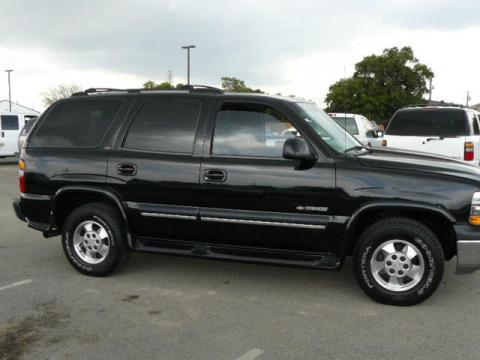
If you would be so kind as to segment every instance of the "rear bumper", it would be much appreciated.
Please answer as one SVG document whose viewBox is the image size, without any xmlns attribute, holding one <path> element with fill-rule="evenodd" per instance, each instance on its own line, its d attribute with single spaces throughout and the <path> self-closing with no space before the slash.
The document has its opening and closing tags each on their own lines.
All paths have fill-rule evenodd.
<svg viewBox="0 0 480 360">
<path fill-rule="evenodd" d="M 27 223 L 29 227 L 43 232 L 45 236 L 50 236 L 51 232 L 51 196 L 46 195 L 28 194 L 22 194 L 20 199 L 13 200 L 13 208 L 18 219 Z"/>
<path fill-rule="evenodd" d="M 16 215 L 18 219 L 24 222 L 26 222 L 27 221 L 22 209 L 20 200 L 15 200 L 13 203 L 13 207 Z"/>
</svg>

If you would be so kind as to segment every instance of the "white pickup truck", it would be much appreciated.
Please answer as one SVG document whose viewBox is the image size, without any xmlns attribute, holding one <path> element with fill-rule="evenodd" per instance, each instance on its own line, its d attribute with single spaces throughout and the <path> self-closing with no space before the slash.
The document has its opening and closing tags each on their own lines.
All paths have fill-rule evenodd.
<svg viewBox="0 0 480 360">
<path fill-rule="evenodd" d="M 328 113 L 334 120 L 338 124 L 365 145 L 372 146 L 372 142 L 377 139 L 377 134 L 376 130 L 371 121 L 368 120 L 365 116 L 357 114 L 341 113 Z"/>
<path fill-rule="evenodd" d="M 393 116 L 386 129 L 381 145 L 389 148 L 404 149 L 436 154 L 478 165 L 480 164 L 480 113 L 472 109 L 457 107 L 425 106 L 416 106 L 398 110 Z"/>
</svg>

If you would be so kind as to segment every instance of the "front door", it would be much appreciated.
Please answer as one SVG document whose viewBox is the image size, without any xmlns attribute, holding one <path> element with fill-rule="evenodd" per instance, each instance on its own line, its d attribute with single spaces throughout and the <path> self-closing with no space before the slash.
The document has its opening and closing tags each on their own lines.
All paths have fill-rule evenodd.
<svg viewBox="0 0 480 360">
<path fill-rule="evenodd" d="M 200 155 L 195 154 L 195 141 L 202 118 L 207 111 L 205 102 L 188 95 L 182 96 L 178 94 L 174 97 L 170 95 L 144 96 L 134 111 L 135 115 L 124 127 L 125 134 L 110 155 L 108 167 L 109 185 L 119 193 L 127 203 L 127 213 L 135 234 L 144 238 L 195 240 L 198 234 L 199 188 Z"/>
<path fill-rule="evenodd" d="M 200 212 L 202 241 L 231 245 L 273 249 L 318 252 L 328 251 L 328 240 L 330 211 L 334 198 L 335 174 L 334 165 L 331 159 L 320 157 L 316 163 L 305 166 L 297 161 L 287 160 L 282 157 L 283 144 L 288 137 L 304 136 L 283 112 L 267 105 L 249 103 L 221 103 L 215 116 L 215 120 L 201 165 L 201 205 Z"/>
</svg>

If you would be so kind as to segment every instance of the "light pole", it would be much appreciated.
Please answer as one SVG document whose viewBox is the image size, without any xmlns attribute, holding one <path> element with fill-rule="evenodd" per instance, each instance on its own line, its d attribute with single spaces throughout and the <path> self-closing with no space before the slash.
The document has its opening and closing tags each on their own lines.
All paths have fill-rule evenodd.
<svg viewBox="0 0 480 360">
<path fill-rule="evenodd" d="M 190 85 L 190 49 L 192 49 L 196 47 L 195 45 L 185 45 L 187 46 L 182 46 L 182 49 L 186 49 L 187 51 L 187 85 Z"/>
<path fill-rule="evenodd" d="M 11 69 L 9 69 L 4 71 L 8 73 L 8 83 L 9 99 L 9 112 L 11 112 L 11 89 L 10 74 L 13 70 Z"/>
</svg>

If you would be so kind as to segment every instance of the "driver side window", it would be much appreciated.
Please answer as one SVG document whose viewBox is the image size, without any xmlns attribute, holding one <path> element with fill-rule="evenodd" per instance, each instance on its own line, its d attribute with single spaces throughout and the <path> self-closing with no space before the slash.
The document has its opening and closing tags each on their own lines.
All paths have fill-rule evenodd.
<svg viewBox="0 0 480 360">
<path fill-rule="evenodd" d="M 214 155 L 262 157 L 275 158 L 282 158 L 283 145 L 286 140 L 291 137 L 300 137 L 299 132 L 293 127 L 288 119 L 280 112 L 270 107 L 254 104 L 223 104 L 216 117 L 212 148 L 210 152 Z"/>
</svg>

